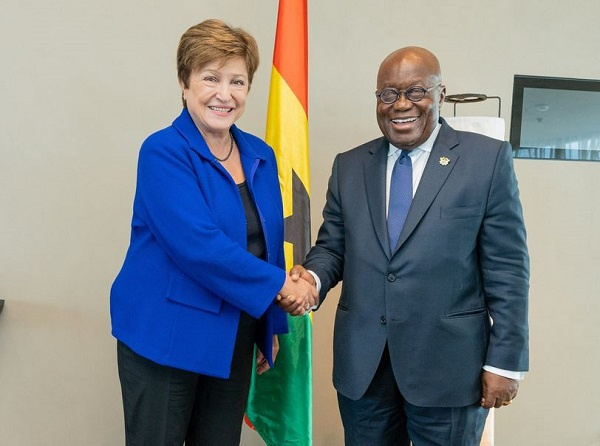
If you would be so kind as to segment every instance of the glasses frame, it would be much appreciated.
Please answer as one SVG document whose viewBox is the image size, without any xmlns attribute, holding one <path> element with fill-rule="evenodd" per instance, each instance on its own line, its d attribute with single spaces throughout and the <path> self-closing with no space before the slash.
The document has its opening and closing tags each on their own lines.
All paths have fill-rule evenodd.
<svg viewBox="0 0 600 446">
<path fill-rule="evenodd" d="M 388 105 L 393 104 L 398 101 L 403 93 L 407 100 L 413 103 L 420 102 L 426 95 L 430 91 L 442 85 L 441 82 L 427 88 L 420 86 L 412 86 L 404 90 L 398 90 L 394 88 L 385 88 L 380 91 L 375 92 L 376 97 L 383 103 Z M 389 102 L 382 100 L 381 96 L 385 91 L 390 91 L 395 93 L 396 97 L 393 101 Z M 416 90 L 422 92 L 422 97 L 417 100 L 411 99 L 408 95 L 409 91 L 414 91 Z"/>
</svg>

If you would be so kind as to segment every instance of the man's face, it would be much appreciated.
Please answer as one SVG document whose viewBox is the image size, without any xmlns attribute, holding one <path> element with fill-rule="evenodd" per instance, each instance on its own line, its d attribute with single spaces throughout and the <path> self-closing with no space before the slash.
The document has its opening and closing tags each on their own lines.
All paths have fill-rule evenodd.
<svg viewBox="0 0 600 446">
<path fill-rule="evenodd" d="M 410 102 L 403 93 L 393 104 L 386 104 L 377 98 L 377 119 L 379 127 L 386 138 L 392 145 L 404 150 L 410 150 L 416 148 L 427 140 L 433 131 L 439 119 L 441 105 L 445 95 L 445 87 L 440 85 L 428 91 L 419 102 Z M 428 54 L 416 53 L 410 50 L 400 50 L 387 57 L 382 64 L 379 71 L 377 81 L 377 91 L 387 88 L 392 88 L 398 90 L 406 90 L 411 87 L 418 86 L 427 89 L 440 83 L 441 77 L 438 64 L 433 55 L 429 59 Z"/>
</svg>

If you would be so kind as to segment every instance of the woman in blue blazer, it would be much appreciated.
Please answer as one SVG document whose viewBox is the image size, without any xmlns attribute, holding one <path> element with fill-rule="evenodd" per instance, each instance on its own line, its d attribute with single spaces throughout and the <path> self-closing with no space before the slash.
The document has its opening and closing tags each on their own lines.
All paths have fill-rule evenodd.
<svg viewBox="0 0 600 446">
<path fill-rule="evenodd" d="M 178 74 L 184 108 L 172 125 L 149 136 L 142 145 L 139 156 L 130 245 L 123 265 L 111 289 L 112 334 L 118 339 L 118 362 L 123 398 L 127 444 L 160 445 L 238 445 L 254 357 L 254 342 L 259 346 L 255 364 L 260 374 L 272 366 L 277 348 L 276 335 L 287 331 L 286 313 L 276 305 L 276 295 L 292 295 L 285 310 L 299 315 L 317 296 L 302 280 L 296 283 L 289 279 L 284 270 L 282 205 L 275 157 L 270 147 L 260 139 L 239 129 L 234 123 L 243 113 L 248 92 L 259 58 L 255 40 L 244 31 L 217 20 L 208 20 L 190 28 L 181 38 L 177 55 Z"/>
</svg>

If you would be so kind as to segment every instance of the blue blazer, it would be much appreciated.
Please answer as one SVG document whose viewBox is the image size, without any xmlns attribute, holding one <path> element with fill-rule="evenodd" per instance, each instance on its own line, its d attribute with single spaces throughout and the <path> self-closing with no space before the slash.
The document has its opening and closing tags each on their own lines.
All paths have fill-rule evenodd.
<svg viewBox="0 0 600 446">
<path fill-rule="evenodd" d="M 208 375 L 225 378 L 229 376 L 240 311 L 244 311 L 256 318 L 261 318 L 259 347 L 272 365 L 272 334 L 287 332 L 287 315 L 273 303 L 285 280 L 283 244 L 283 210 L 274 151 L 263 141 L 233 126 L 232 132 L 239 149 L 248 187 L 258 209 L 266 242 L 267 262 L 247 252 L 247 234 L 244 208 L 235 182 L 210 151 L 185 108 L 172 125 L 149 136 L 142 145 L 139 155 L 130 244 L 122 268 L 111 287 L 111 315 L 113 335 L 139 354 L 157 363 Z"/>
<path fill-rule="evenodd" d="M 419 184 L 396 248 L 390 252 L 386 221 L 386 170 L 389 141 L 379 138 L 337 156 L 332 170 L 322 224 L 315 247 L 308 254 L 305 266 L 315 272 L 321 280 L 321 302 L 332 287 L 344 281 L 335 317 L 333 376 L 335 388 L 348 398 L 357 399 L 364 395 L 375 374 L 386 343 L 397 383 L 405 399 L 415 405 L 427 407 L 459 407 L 476 403 L 481 397 L 481 371 L 485 364 L 506 370 L 523 371 L 528 370 L 528 315 L 529 261 L 523 217 L 513 165 L 510 144 L 473 133 L 455 131 L 442 119 L 442 125 Z"/>
</svg>

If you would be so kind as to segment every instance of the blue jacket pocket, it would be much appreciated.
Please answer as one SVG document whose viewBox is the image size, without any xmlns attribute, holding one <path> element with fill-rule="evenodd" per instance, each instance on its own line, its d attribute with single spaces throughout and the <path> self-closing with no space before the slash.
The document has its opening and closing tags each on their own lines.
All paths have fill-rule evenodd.
<svg viewBox="0 0 600 446">
<path fill-rule="evenodd" d="M 477 217 L 482 216 L 484 212 L 482 204 L 470 206 L 453 207 L 441 208 L 441 218 L 446 219 L 460 219 Z"/>
<path fill-rule="evenodd" d="M 223 300 L 202 287 L 182 273 L 178 272 L 172 272 L 167 291 L 167 298 L 172 301 L 188 306 L 213 313 L 220 313 Z"/>
<path fill-rule="evenodd" d="M 483 316 L 488 314 L 488 312 L 487 308 L 476 308 L 478 309 L 474 309 L 461 311 L 449 313 L 444 316 L 447 318 L 455 318 L 474 317 L 478 317 Z"/>
</svg>

